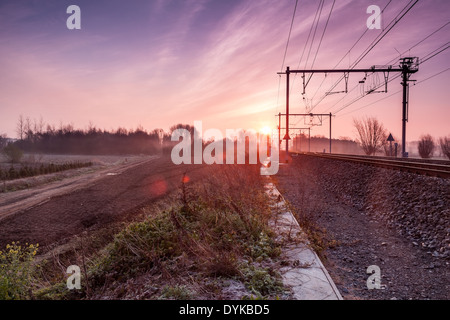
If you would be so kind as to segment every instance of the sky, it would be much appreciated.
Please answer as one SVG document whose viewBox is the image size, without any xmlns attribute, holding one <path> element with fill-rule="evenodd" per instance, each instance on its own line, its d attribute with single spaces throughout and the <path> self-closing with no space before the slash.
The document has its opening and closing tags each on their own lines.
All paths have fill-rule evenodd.
<svg viewBox="0 0 450 320">
<path fill-rule="evenodd" d="M 412 0 L 326 0 L 322 1 L 296 0 L 100 0 L 93 1 L 81 0 L 1 0 L 0 6 L 0 132 L 16 139 L 16 126 L 19 116 L 54 125 L 71 124 L 76 128 L 85 129 L 91 124 L 107 131 L 122 127 L 133 130 L 139 125 L 150 131 L 156 128 L 167 130 L 176 123 L 192 124 L 198 120 L 203 122 L 203 129 L 260 129 L 267 126 L 274 128 L 279 124 L 276 114 L 285 112 L 286 76 L 278 74 L 286 69 L 312 69 L 349 68 L 377 37 L 390 28 L 398 15 Z M 401 139 L 402 98 L 400 78 L 388 82 L 388 93 L 373 93 L 362 97 L 361 93 L 384 82 L 383 74 L 369 74 L 363 87 L 359 82 L 366 75 L 353 73 L 348 77 L 348 93 L 327 94 L 341 75 L 314 73 L 303 95 L 301 74 L 290 76 L 290 113 L 332 113 L 332 134 L 334 138 L 343 137 L 357 138 L 352 120 L 375 116 L 396 138 Z M 400 57 L 426 57 L 448 46 L 450 35 L 450 2 L 445 0 L 419 0 L 355 67 L 368 68 L 374 65 L 391 65 L 398 67 Z M 410 100 L 407 141 L 417 140 L 423 134 L 430 134 L 436 138 L 450 135 L 449 118 L 450 50 L 445 50 L 419 65 L 419 71 L 411 76 Z M 368 29 L 366 22 L 371 14 L 365 11 L 371 4 L 386 8 L 381 14 L 381 29 Z M 68 29 L 66 22 L 72 15 L 65 10 L 71 5 L 78 5 L 81 11 L 80 29 Z M 321 126 L 314 125 L 310 134 L 328 136 L 329 120 L 324 118 Z M 309 118 L 291 117 L 290 127 L 308 127 Z M 346 82 L 342 81 L 331 91 L 344 91 Z M 398 74 L 389 73 L 389 81 Z"/>
</svg>

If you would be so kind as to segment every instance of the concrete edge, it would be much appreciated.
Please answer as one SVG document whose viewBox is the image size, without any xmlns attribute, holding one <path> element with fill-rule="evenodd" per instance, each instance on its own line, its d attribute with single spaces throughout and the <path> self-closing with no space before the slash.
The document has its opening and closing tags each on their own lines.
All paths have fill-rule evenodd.
<svg viewBox="0 0 450 320">
<path fill-rule="evenodd" d="M 343 300 L 343 298 L 322 262 L 314 250 L 312 250 L 304 232 L 292 213 L 287 208 L 285 199 L 268 177 L 269 181 L 265 184 L 266 190 L 270 196 L 278 198 L 274 205 L 278 208 L 281 208 L 281 213 L 278 212 L 277 220 L 280 219 L 280 225 L 276 226 L 280 234 L 287 231 L 291 233 L 294 228 L 297 233 L 304 235 L 305 240 L 284 252 L 290 261 L 298 261 L 297 266 L 291 266 L 287 268 L 282 268 L 281 272 L 283 279 L 283 283 L 292 289 L 294 299 L 301 300 Z M 301 264 L 306 261 L 307 266 Z"/>
</svg>

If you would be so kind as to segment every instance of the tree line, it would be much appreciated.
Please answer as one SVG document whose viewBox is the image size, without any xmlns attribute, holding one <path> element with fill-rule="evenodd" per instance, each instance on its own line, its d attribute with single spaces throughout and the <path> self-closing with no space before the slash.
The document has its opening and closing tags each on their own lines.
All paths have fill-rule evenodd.
<svg viewBox="0 0 450 320">
<path fill-rule="evenodd" d="M 387 140 L 388 136 L 388 131 L 383 125 L 383 124 L 373 117 L 368 117 L 363 119 L 354 119 L 353 122 L 358 134 L 357 142 L 358 142 L 366 155 L 374 155 L 378 152 L 382 152 L 387 156 L 397 156 L 402 145 L 398 144 L 396 150 L 392 150 L 390 144 Z M 450 159 L 450 137 L 440 137 L 437 142 L 430 134 L 425 134 L 420 137 L 418 144 L 417 150 L 421 158 L 431 158 L 438 149 L 440 147 L 442 155 Z M 399 141 L 394 136 L 394 140 Z"/>
<path fill-rule="evenodd" d="M 142 126 L 138 126 L 135 130 L 129 130 L 120 127 L 116 130 L 108 131 L 97 128 L 91 123 L 87 129 L 75 129 L 73 125 L 69 124 L 62 124 L 57 128 L 53 125 L 43 123 L 42 119 L 38 122 L 20 116 L 17 125 L 16 131 L 19 139 L 13 143 L 14 145 L 25 152 L 39 152 L 53 154 L 114 154 L 153 154 L 159 152 L 161 148 L 160 142 L 162 130 L 156 129 L 150 132 L 146 131 Z"/>
<path fill-rule="evenodd" d="M 90 123 L 87 129 L 75 129 L 72 124 L 60 124 L 58 128 L 53 125 L 45 124 L 41 117 L 38 121 L 25 118 L 21 115 L 18 120 L 16 130 L 18 140 L 8 146 L 8 140 L 5 135 L 0 135 L 0 149 L 13 162 L 18 162 L 23 152 L 31 153 L 66 154 L 82 154 L 91 155 L 108 154 L 112 155 L 127 154 L 151 154 L 160 153 L 169 154 L 176 142 L 171 141 L 171 133 L 176 129 L 186 129 L 193 134 L 195 127 L 185 124 L 178 124 L 171 127 L 167 133 L 160 129 L 148 131 L 141 126 L 129 130 L 120 127 L 113 131 L 101 130 Z M 387 141 L 388 133 L 381 122 L 373 118 L 354 119 L 354 125 L 357 130 L 358 136 L 356 142 L 349 139 L 341 139 L 337 140 L 342 146 L 343 153 L 354 150 L 358 143 L 365 154 L 372 155 L 381 152 L 388 156 L 397 156 L 402 146 L 398 144 L 395 152 Z M 440 146 L 442 154 L 450 159 L 450 137 L 441 137 L 437 141 L 429 135 L 425 135 L 420 138 L 418 146 L 418 153 L 423 158 L 431 158 Z M 312 137 L 311 142 L 312 147 L 326 148 L 326 138 Z M 308 142 L 305 134 L 297 137 L 295 147 L 304 150 Z"/>
</svg>

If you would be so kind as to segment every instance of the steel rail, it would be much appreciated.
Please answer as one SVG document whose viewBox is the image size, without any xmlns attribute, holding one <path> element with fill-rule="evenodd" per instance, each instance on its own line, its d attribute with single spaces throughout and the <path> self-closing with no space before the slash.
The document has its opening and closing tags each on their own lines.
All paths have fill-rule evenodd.
<svg viewBox="0 0 450 320">
<path fill-rule="evenodd" d="M 450 177 L 450 164 L 441 164 L 425 162 L 394 159 L 381 158 L 366 156 L 347 155 L 339 154 L 311 153 L 296 153 L 305 155 L 338 160 L 346 161 L 390 169 L 397 170 L 419 174 L 449 179 Z"/>
</svg>

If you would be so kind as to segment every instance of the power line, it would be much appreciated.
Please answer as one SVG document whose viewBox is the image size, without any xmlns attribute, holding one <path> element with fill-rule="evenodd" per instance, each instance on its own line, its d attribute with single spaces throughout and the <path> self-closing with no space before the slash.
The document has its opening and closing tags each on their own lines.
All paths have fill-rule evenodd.
<svg viewBox="0 0 450 320">
<path fill-rule="evenodd" d="M 369 94 L 372 94 L 370 93 L 367 94 L 362 96 L 360 96 L 356 98 L 350 102 L 346 104 L 337 110 L 333 113 L 336 114 L 343 110 L 344 109 L 348 107 L 354 103 L 360 100 Z M 394 80 L 395 80 L 401 76 L 401 74 L 399 74 L 395 76 L 395 77 L 388 81 L 388 83 Z M 374 87 L 374 90 L 376 90 L 383 86 L 385 84 Z"/>
<path fill-rule="evenodd" d="M 416 5 L 419 0 L 415 0 L 415 1 L 409 8 L 405 8 L 410 4 L 413 0 L 411 0 L 408 4 L 404 9 L 400 12 L 394 20 L 392 20 L 388 26 L 389 28 L 386 32 L 382 33 L 381 37 L 378 40 L 376 39 L 372 42 L 369 49 L 365 49 L 367 50 L 352 64 L 352 68 L 354 68 L 374 47 L 388 34 L 390 30 L 392 30 L 394 26 L 398 24 L 401 19 Z M 389 27 L 389 26 L 393 21 L 393 25 Z M 407 10 L 402 14 L 402 11 L 405 10 L 405 9 Z M 401 13 L 401 17 L 397 18 Z"/>
<path fill-rule="evenodd" d="M 292 18 L 288 35 L 288 37 L 286 45 L 285 51 L 281 68 L 281 72 L 283 70 L 286 57 L 289 44 L 290 40 L 290 38 L 294 21 L 295 16 L 298 3 L 298 0 L 296 0 L 293 14 Z"/>
<path fill-rule="evenodd" d="M 347 95 L 351 93 L 353 91 L 359 86 L 357 85 L 354 87 L 346 94 L 339 100 L 333 105 L 330 107 L 326 109 L 326 111 L 330 111 L 333 108 L 340 102 L 347 97 Z"/>
<path fill-rule="evenodd" d="M 347 115 L 365 108 L 375 104 L 381 101 L 389 98 L 401 92 L 403 90 L 399 90 L 391 94 L 369 104 L 340 115 L 337 117 L 341 117 Z M 420 84 L 437 76 L 450 70 L 450 67 L 446 69 L 424 79 L 413 84 L 413 86 Z"/>
<path fill-rule="evenodd" d="M 283 70 L 287 53 L 290 40 L 290 38 L 295 17 L 296 13 L 297 6 L 298 4 L 298 0 L 296 0 L 295 4 L 292 18 L 288 35 L 288 37 L 287 41 L 283 58 L 281 67 L 281 71 Z M 279 95 L 280 92 L 281 76 L 279 77 L 278 90 L 276 106 L 276 111 L 278 111 Z"/>
<path fill-rule="evenodd" d="M 335 0 L 333 0 L 333 3 L 330 10 L 325 26 L 320 40 L 319 43 L 315 56 L 312 63 L 311 67 L 312 69 L 314 65 L 320 48 L 326 31 L 335 3 Z M 315 96 L 323 82 L 324 82 L 325 78 L 322 81 L 321 85 L 319 87 L 316 91 L 311 99 L 312 100 Z M 312 74 L 308 80 L 312 77 Z"/>
<path fill-rule="evenodd" d="M 423 61 L 422 59 L 421 64 L 424 63 L 438 54 L 448 49 L 448 46 L 445 48 L 441 50 L 440 49 L 445 46 L 449 44 L 449 42 L 447 42 L 436 49 L 425 55 Z M 443 25 L 425 37 L 405 51 L 400 55 L 402 55 L 420 44 L 441 30 L 449 24 L 450 24 L 450 22 L 448 22 Z M 335 112 L 338 112 L 356 102 L 359 101 L 361 97 L 357 99 L 356 99 L 350 103 L 349 103 L 337 111 Z M 326 110 L 330 110 L 346 97 L 348 95 L 346 95 L 342 98 L 332 106 Z M 394 58 L 393 60 L 389 61 L 386 65 L 393 63 L 396 59 Z M 388 83 L 398 78 L 398 76 L 388 81 Z M 356 85 L 349 93 L 354 90 L 357 86 Z M 374 89 L 377 89 L 381 86 L 378 87 Z M 439 52 L 434 52 L 437 51 L 440 50 Z"/>
<path fill-rule="evenodd" d="M 361 35 L 351 47 L 344 55 L 335 66 L 333 69 L 335 69 L 342 61 L 351 51 L 359 42 L 369 30 L 367 27 L 364 32 Z M 381 11 L 379 15 L 375 18 L 378 18 L 386 9 L 390 4 L 393 0 L 390 0 Z M 322 86 L 325 80 L 325 78 L 324 78 L 312 98 L 313 99 Z M 327 91 L 330 91 L 335 88 L 340 81 L 342 81 L 343 77 L 342 77 L 333 85 L 332 89 L 331 89 Z M 312 107 L 311 110 L 315 108 L 326 96 L 326 95 L 321 98 L 319 102 Z"/>
<path fill-rule="evenodd" d="M 442 45 L 436 49 L 432 51 L 424 57 L 428 57 L 420 62 L 423 64 L 431 59 L 444 51 L 450 47 L 448 44 L 450 43 L 448 41 L 446 44 Z M 365 97 L 365 95 L 355 99 L 342 107 L 333 113 L 335 114 L 341 111 L 349 106 L 354 103 Z M 398 78 L 401 75 L 398 75 L 388 81 L 388 83 Z M 373 89 L 376 90 L 382 86 L 382 85 L 378 86 Z M 440 49 L 445 46 L 447 45 L 444 49 Z M 424 80 L 420 81 L 423 82 Z"/>
<path fill-rule="evenodd" d="M 426 56 L 425 57 L 421 62 L 421 64 L 425 63 L 425 62 L 439 54 L 446 50 L 450 47 L 449 44 L 450 42 L 447 42 L 447 43 L 443 45 Z M 445 46 L 446 46 L 445 48 L 441 49 L 441 48 Z M 433 52 L 436 51 L 439 50 L 438 52 Z M 428 55 L 433 54 L 430 56 Z"/>
<path fill-rule="evenodd" d="M 307 39 L 307 40 L 303 49 L 302 54 L 299 61 L 298 66 L 299 68 L 301 63 L 301 62 L 307 46 L 313 29 L 316 21 L 317 15 L 319 11 L 322 0 L 319 3 L 319 4 L 316 10 L 315 16 L 314 17 L 313 22 L 309 31 L 309 33 Z"/>
<path fill-rule="evenodd" d="M 393 20 L 389 23 L 386 31 L 383 30 L 382 34 L 376 37 L 372 42 L 367 49 L 364 50 L 361 54 L 356 60 L 356 61 L 351 64 L 350 69 L 355 68 L 358 63 L 361 62 L 364 57 L 386 36 L 412 8 L 416 5 L 419 0 L 411 0 L 397 15 Z M 329 92 L 333 90 L 344 78 L 343 76 L 330 88 Z M 315 108 L 320 102 L 324 100 L 327 95 L 325 94 L 311 109 L 311 110 Z M 413 3 L 411 2 L 416 1 Z"/>
<path fill-rule="evenodd" d="M 423 42 L 441 30 L 447 26 L 450 22 L 446 22 L 446 23 L 428 35 L 412 46 L 408 49 L 404 51 L 404 52 L 399 55 L 401 56 L 405 54 L 405 53 L 411 50 L 416 47 Z M 391 60 L 386 64 L 390 64 L 396 61 L 398 59 L 396 58 L 395 58 Z"/>
<path fill-rule="evenodd" d="M 335 2 L 335 0 L 333 0 L 333 2 L 324 27 L 315 55 L 311 66 L 312 69 L 314 65 L 319 51 L 324 37 L 326 31 L 329 23 L 330 18 L 334 8 Z M 311 100 L 314 98 L 318 90 L 317 89 Z M 293 83 L 291 87 L 291 91 L 292 90 L 294 83 Z M 311 79 L 312 74 L 308 80 Z M 323 83 L 325 79 L 325 77 L 322 82 Z M 299 122 L 298 120 L 297 124 Z M 294 78 L 295 80 L 295 77 Z M 305 101 L 305 98 L 304 99 Z"/>
<path fill-rule="evenodd" d="M 307 39 L 298 63 L 298 67 L 296 68 L 299 68 L 302 60 L 311 35 L 313 29 L 316 21 L 317 15 L 319 11 L 320 7 L 322 3 L 322 0 L 321 0 L 316 10 L 316 11 L 311 27 L 309 31 Z M 297 75 L 295 75 L 292 82 L 291 89 L 292 90 Z M 312 47 L 312 42 L 311 45 Z"/>
<path fill-rule="evenodd" d="M 351 51 L 364 36 L 368 31 L 370 29 L 366 28 L 364 32 L 362 34 L 358 39 L 347 52 L 340 60 L 335 66 L 333 69 L 335 69 L 342 61 Z M 386 4 L 386 6 L 381 10 L 380 14 L 375 18 L 377 19 L 385 10 L 390 4 L 393 1 L 391 0 Z"/>
<path fill-rule="evenodd" d="M 317 50 L 311 66 L 312 69 L 313 67 L 315 62 L 320 48 L 329 22 L 332 12 L 334 8 L 335 2 L 335 0 L 333 0 L 333 4 L 332 5 L 328 16 L 325 25 L 324 29 L 321 36 Z"/>
<path fill-rule="evenodd" d="M 323 7 L 324 3 L 324 0 L 321 0 L 320 5 L 319 3 L 320 9 L 319 14 L 317 20 L 316 25 L 314 29 L 313 37 L 312 38 L 310 47 L 308 53 L 305 63 L 305 68 L 306 68 L 309 58 L 313 45 L 316 33 L 319 23 Z"/>
<path fill-rule="evenodd" d="M 325 34 L 329 23 L 329 21 L 335 5 L 335 0 L 333 0 L 324 28 L 314 57 L 311 67 L 311 69 L 314 65 L 323 40 Z M 316 30 L 319 23 L 319 21 L 324 2 L 322 2 L 322 6 L 320 6 L 320 8 L 319 19 L 317 19 Z M 292 90 L 294 85 L 295 79 L 297 75 L 295 74 L 292 84 L 291 89 Z M 315 19 L 314 18 L 313 24 L 310 30 L 311 33 L 312 27 L 313 29 Z M 311 51 L 313 40 L 314 42 L 314 35 L 311 44 L 310 49 Z M 306 66 L 308 59 L 308 57 L 304 65 Z M 302 56 L 299 62 L 299 67 L 301 62 Z M 296 124 L 300 121 L 299 119 Z M 316 17 L 317 15 L 317 10 L 316 12 Z M 304 98 L 304 102 L 305 100 L 307 98 Z M 314 33 L 315 35 L 315 30 Z M 306 49 L 306 44 L 305 47 Z M 303 52 L 302 55 L 303 57 Z M 309 53 L 308 56 L 309 58 Z"/>
</svg>

